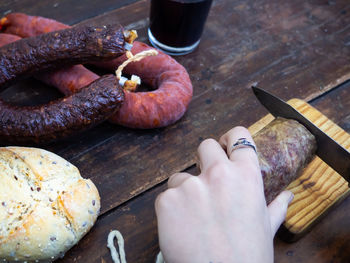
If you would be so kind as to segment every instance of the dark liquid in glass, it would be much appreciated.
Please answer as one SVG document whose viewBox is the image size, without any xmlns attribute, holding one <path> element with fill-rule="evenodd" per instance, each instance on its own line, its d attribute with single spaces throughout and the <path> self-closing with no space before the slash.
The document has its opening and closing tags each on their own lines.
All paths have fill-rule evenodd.
<svg viewBox="0 0 350 263">
<path fill-rule="evenodd" d="M 212 0 L 151 0 L 150 29 L 154 37 L 163 44 L 173 47 L 186 47 L 194 44 L 200 39 L 204 26 L 212 1 Z"/>
</svg>

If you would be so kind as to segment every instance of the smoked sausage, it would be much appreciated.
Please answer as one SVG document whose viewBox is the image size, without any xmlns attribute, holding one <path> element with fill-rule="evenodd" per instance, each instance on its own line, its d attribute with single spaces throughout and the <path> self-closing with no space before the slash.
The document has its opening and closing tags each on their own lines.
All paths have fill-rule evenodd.
<svg viewBox="0 0 350 263">
<path fill-rule="evenodd" d="M 0 139 L 2 143 L 21 144 L 42 144 L 66 137 L 90 128 L 107 119 L 119 109 L 124 99 L 124 94 L 114 75 L 106 75 L 98 79 L 76 92 L 64 98 L 43 105 L 28 107 L 20 107 L 12 105 L 0 100 Z M 124 53 L 124 39 L 122 29 L 111 27 L 96 28 L 90 27 L 82 27 L 49 33 L 33 38 L 18 40 L 4 46 L 0 49 L 0 77 L 2 87 L 15 80 L 20 76 L 26 76 L 45 68 L 53 67 L 57 58 L 57 64 L 74 63 L 88 60 L 107 59 L 115 57 Z M 46 44 L 51 48 L 46 48 Z M 13 57 L 17 59 L 16 63 Z"/>
<path fill-rule="evenodd" d="M 148 57 L 138 62 L 130 63 L 123 72 L 130 75 L 134 74 L 140 76 L 143 82 L 151 86 L 154 90 L 147 92 L 133 92 L 125 91 L 125 101 L 121 108 L 109 121 L 128 127 L 148 129 L 167 126 L 175 122 L 183 116 L 188 107 L 192 97 L 193 91 L 192 84 L 186 69 L 169 56 L 161 52 L 156 56 Z M 12 13 L 0 20 L 4 32 L 17 34 L 22 37 L 29 37 L 51 31 L 68 27 L 68 26 L 54 20 L 41 17 L 30 16 L 20 13 Z M 77 69 L 74 71 L 65 71 L 66 76 L 70 77 L 71 81 L 66 82 L 64 78 L 58 76 L 45 79 L 45 82 L 57 87 L 66 94 L 80 88 L 77 79 L 89 79 L 93 76 L 84 68 Z M 122 58 L 106 62 L 98 63 L 98 66 L 110 70 L 116 70 L 121 63 L 125 61 L 127 57 L 123 56 Z M 135 41 L 131 52 L 134 54 L 151 48 L 143 43 Z"/>
<path fill-rule="evenodd" d="M 32 75 L 40 70 L 53 69 L 71 64 L 76 64 L 84 62 L 115 58 L 125 53 L 124 46 L 125 42 L 122 28 L 114 26 L 92 27 L 80 27 L 70 28 L 16 41 L 0 48 L 0 88 L 11 84 L 15 79 Z"/>
<path fill-rule="evenodd" d="M 124 94 L 118 84 L 114 75 L 105 75 L 70 96 L 56 100 L 44 105 L 28 107 L 20 107 L 12 105 L 0 100 L 0 141 L 3 143 L 19 144 L 23 145 L 48 143 L 88 129 L 96 125 L 105 120 L 117 111 L 124 99 Z"/>
<path fill-rule="evenodd" d="M 100 77 L 100 76 L 80 65 L 74 65 L 72 66 L 68 66 L 55 70 L 51 70 L 47 72 L 42 72 L 34 77 L 51 86 L 58 88 L 62 93 L 66 95 L 70 95 L 81 88 L 89 84 Z M 21 39 L 19 36 L 11 34 L 4 33 L 0 33 L 0 47 Z"/>
</svg>

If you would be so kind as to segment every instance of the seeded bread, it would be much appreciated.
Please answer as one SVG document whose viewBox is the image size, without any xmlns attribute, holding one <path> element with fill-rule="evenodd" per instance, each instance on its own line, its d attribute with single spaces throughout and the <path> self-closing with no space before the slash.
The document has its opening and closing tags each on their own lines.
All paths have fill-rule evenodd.
<svg viewBox="0 0 350 263">
<path fill-rule="evenodd" d="M 57 155 L 42 149 L 21 147 L 0 147 L 0 259 L 4 262 L 50 262 L 63 256 L 65 252 L 78 242 L 90 229 L 96 220 L 100 209 L 100 199 L 97 189 L 91 180 L 83 179 L 76 167 Z"/>
</svg>

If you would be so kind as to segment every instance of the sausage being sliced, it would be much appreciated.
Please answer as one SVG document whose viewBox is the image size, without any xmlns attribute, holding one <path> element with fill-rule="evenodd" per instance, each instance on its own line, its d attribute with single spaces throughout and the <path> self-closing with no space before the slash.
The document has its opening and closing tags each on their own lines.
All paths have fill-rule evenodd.
<svg viewBox="0 0 350 263">
<path fill-rule="evenodd" d="M 303 169 L 312 159 L 316 151 L 317 146 L 315 137 L 301 124 L 295 120 L 280 118 L 276 118 L 255 135 L 253 137 L 257 150 L 261 171 L 263 178 L 265 195 L 267 203 L 269 203 L 285 188 L 293 181 L 299 177 Z"/>
</svg>

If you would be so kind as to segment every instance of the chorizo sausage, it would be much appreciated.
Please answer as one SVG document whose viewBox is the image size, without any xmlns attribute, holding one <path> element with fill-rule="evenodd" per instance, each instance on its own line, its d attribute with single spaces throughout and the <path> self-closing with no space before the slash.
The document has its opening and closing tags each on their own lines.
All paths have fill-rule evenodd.
<svg viewBox="0 0 350 263">
<path fill-rule="evenodd" d="M 301 124 L 294 120 L 281 118 L 277 118 L 252 137 L 257 147 L 257 152 L 259 160 L 261 171 L 263 178 L 266 202 L 269 203 L 285 188 L 293 181 L 300 176 L 303 169 L 311 160 L 314 156 L 317 146 L 315 137 Z"/>
<path fill-rule="evenodd" d="M 117 111 L 124 99 L 124 94 L 121 88 L 120 88 L 114 75 L 105 75 L 70 96 L 53 101 L 45 105 L 27 107 L 22 107 L 14 106 L 0 100 L 0 141 L 13 144 L 38 144 L 47 143 L 59 139 L 64 138 L 92 127 L 105 120 Z"/>
<path fill-rule="evenodd" d="M 57 21 L 51 19 L 38 16 L 31 16 L 21 13 L 10 13 L 3 17 L 0 21 L 0 29 L 5 33 L 17 35 L 24 38 L 35 36 L 45 33 L 47 33 L 64 29 L 71 27 Z"/>
<path fill-rule="evenodd" d="M 56 31 L 29 38 L 19 40 L 4 46 L 0 48 L 0 87 L 11 84 L 16 78 L 29 76 L 40 70 L 51 69 L 65 65 L 114 58 L 121 55 L 125 52 L 124 46 L 125 42 L 122 28 L 114 26 L 92 27 L 87 26 L 65 29 L 60 31 Z"/>
<path fill-rule="evenodd" d="M 0 33 L 0 47 L 11 43 L 21 39 L 22 38 L 16 35 L 5 33 Z"/>
<path fill-rule="evenodd" d="M 172 58 L 158 50 L 158 55 L 147 57 L 137 62 L 133 62 L 127 65 L 123 72 L 127 74 L 139 76 L 143 82 L 154 88 L 154 91 L 144 92 L 133 92 L 125 91 L 125 102 L 119 111 L 111 117 L 110 122 L 128 127 L 145 129 L 163 127 L 170 125 L 180 119 L 184 114 L 191 100 L 193 92 L 192 84 L 186 69 Z M 116 59 L 102 63 L 93 63 L 100 67 L 111 70 L 122 64 L 128 58 L 124 55 Z M 135 41 L 131 53 L 138 53 L 152 48 L 143 43 Z"/>
<path fill-rule="evenodd" d="M 163 127 L 172 124 L 182 117 L 187 109 L 192 97 L 193 91 L 192 84 L 186 69 L 169 56 L 161 52 L 156 56 L 148 57 L 138 62 L 131 63 L 126 67 L 124 72 L 128 74 L 134 74 L 140 76 L 143 82 L 153 87 L 154 90 L 149 92 L 133 92 L 125 91 L 125 102 L 121 108 L 109 121 L 125 126 L 135 128 L 150 128 Z M 24 14 L 16 13 L 6 15 L 2 20 L 2 24 L 4 32 L 19 34 L 22 37 L 28 37 L 39 34 L 65 27 L 66 25 L 50 19 L 39 17 L 28 16 Z M 106 62 L 98 63 L 98 66 L 114 71 L 120 64 L 126 60 L 125 55 L 121 58 Z M 131 50 L 134 54 L 151 48 L 145 44 L 135 41 Z M 64 92 L 70 89 L 63 87 L 65 84 L 55 82 L 54 85 Z M 80 88 L 77 86 L 71 89 Z M 72 76 L 76 73 L 72 73 Z M 79 74 L 84 75 L 85 73 Z"/>
</svg>

